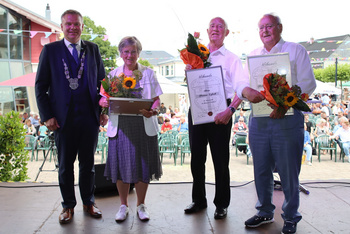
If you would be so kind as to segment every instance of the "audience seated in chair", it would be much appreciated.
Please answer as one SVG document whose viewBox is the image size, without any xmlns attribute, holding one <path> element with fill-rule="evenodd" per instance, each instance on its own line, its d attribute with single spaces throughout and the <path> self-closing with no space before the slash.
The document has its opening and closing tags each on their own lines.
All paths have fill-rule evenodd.
<svg viewBox="0 0 350 234">
<path fill-rule="evenodd" d="M 24 129 L 26 129 L 26 135 L 31 135 L 35 136 L 36 133 L 36 129 L 35 129 L 34 125 L 31 124 L 31 120 L 30 119 L 26 119 L 25 122 Z"/>
<path fill-rule="evenodd" d="M 244 119 L 244 123 L 247 124 L 247 120 L 245 116 L 244 117 L 244 113 L 243 109 L 241 109 L 238 116 L 235 117 L 235 119 L 234 124 L 238 123 L 240 118 L 242 117 Z"/>
<path fill-rule="evenodd" d="M 330 135 L 329 130 L 329 129 L 326 125 L 326 120 L 321 118 L 322 119 L 319 119 L 316 125 L 316 127 L 314 131 L 313 130 L 313 135 L 315 139 L 316 143 L 318 143 L 318 139 L 317 138 L 322 135 Z M 324 149 L 323 154 L 325 154 L 326 153 Z"/>
<path fill-rule="evenodd" d="M 181 116 L 183 117 L 180 117 L 180 121 L 178 127 L 178 132 L 184 132 L 188 131 L 188 123 L 186 121 L 185 117 Z"/>
<path fill-rule="evenodd" d="M 313 164 L 311 163 L 312 151 L 311 140 L 309 132 L 307 130 L 307 126 L 305 122 L 304 125 L 305 130 L 304 137 L 304 147 L 303 149 L 306 153 L 306 160 L 307 164 L 311 166 Z"/>
<path fill-rule="evenodd" d="M 342 122 L 342 127 L 337 130 L 331 138 L 334 139 L 340 140 L 341 142 L 342 151 L 344 152 L 346 157 L 348 157 L 348 161 L 350 162 L 349 152 L 350 144 L 350 132 L 349 121 L 344 121 L 346 122 Z"/>
<path fill-rule="evenodd" d="M 168 131 L 168 130 L 172 130 L 172 125 L 170 123 L 170 119 L 166 118 L 165 118 L 164 122 L 161 128 L 161 132 L 162 134 Z"/>
</svg>

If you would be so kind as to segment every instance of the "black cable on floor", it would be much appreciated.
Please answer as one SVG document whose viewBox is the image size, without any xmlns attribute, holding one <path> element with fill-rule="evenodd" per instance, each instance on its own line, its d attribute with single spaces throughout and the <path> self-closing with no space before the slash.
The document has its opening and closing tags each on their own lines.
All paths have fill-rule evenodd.
<svg viewBox="0 0 350 234">
<path fill-rule="evenodd" d="M 350 182 L 334 181 L 316 181 L 314 182 L 304 182 L 299 184 L 304 185 L 308 186 L 306 187 L 315 188 L 330 188 L 339 186 L 344 187 L 350 187 Z M 35 183 L 35 185 L 17 186 L 12 186 L 2 185 L 0 182 L 0 188 L 26 188 L 47 187 L 57 187 L 59 186 L 58 182 L 57 184 L 53 184 Z M 153 185 L 160 185 L 179 184 L 192 184 L 192 182 L 163 182 L 159 183 L 157 182 L 155 183 L 150 183 Z M 239 185 L 232 185 L 229 187 L 233 188 L 237 188 L 245 186 L 255 181 L 253 180 L 250 181 Z M 314 184 L 333 184 L 330 186 L 310 186 Z M 215 185 L 215 183 L 211 182 L 206 182 L 206 184 L 211 185 Z M 21 182 L 10 182 L 13 183 L 23 183 Z M 4 183 L 10 183 L 8 182 L 1 182 Z M 74 185 L 77 186 L 77 184 Z"/>
</svg>

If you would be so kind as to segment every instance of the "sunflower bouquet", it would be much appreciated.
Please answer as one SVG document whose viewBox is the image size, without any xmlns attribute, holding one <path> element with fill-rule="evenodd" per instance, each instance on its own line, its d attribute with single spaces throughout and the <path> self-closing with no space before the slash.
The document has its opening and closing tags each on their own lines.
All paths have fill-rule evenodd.
<svg viewBox="0 0 350 234">
<path fill-rule="evenodd" d="M 196 69 L 205 68 L 211 66 L 211 64 L 209 61 L 209 57 L 210 53 L 207 47 L 196 41 L 199 39 L 200 33 L 195 31 L 194 35 L 193 35 L 189 33 L 188 35 L 187 44 L 185 48 L 181 50 L 179 50 L 180 54 L 180 58 L 182 59 L 185 64 L 190 64 L 192 67 L 192 69 Z"/>
<path fill-rule="evenodd" d="M 100 93 L 106 97 L 108 98 L 113 97 L 136 98 L 142 98 L 142 88 L 140 87 L 136 88 L 137 82 L 142 79 L 142 74 L 139 70 L 135 70 L 134 72 L 133 70 L 133 77 L 128 77 L 123 73 L 121 73 L 117 76 L 111 77 L 107 76 L 107 80 L 106 78 L 102 80 L 101 85 Z M 104 108 L 101 113 L 106 113 L 108 112 L 108 108 Z"/>
<path fill-rule="evenodd" d="M 270 117 L 275 118 L 282 118 L 290 107 L 303 111 L 311 111 L 308 105 L 305 103 L 309 98 L 308 94 L 301 92 L 301 88 L 297 85 L 289 86 L 284 75 L 280 75 L 276 73 L 270 73 L 265 75 L 263 79 L 263 84 L 264 90 L 260 92 L 265 96 L 265 98 L 268 102 L 277 107 L 271 114 Z"/>
</svg>

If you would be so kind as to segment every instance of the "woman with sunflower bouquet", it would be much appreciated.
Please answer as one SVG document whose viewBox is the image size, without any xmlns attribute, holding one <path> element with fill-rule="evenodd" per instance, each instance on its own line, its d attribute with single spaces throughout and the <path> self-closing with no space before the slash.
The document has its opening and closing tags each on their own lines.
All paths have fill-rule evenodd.
<svg viewBox="0 0 350 234">
<path fill-rule="evenodd" d="M 109 107 L 108 96 L 129 97 L 149 99 L 155 100 L 150 110 L 141 110 L 142 116 L 129 116 L 113 114 L 109 114 L 109 120 L 107 134 L 109 138 L 108 155 L 105 170 L 105 176 L 117 185 L 118 190 L 121 201 L 121 206 L 115 217 L 116 222 L 120 222 L 125 220 L 129 212 L 128 203 L 128 196 L 130 183 L 134 183 L 137 195 L 137 213 L 140 220 L 149 220 L 149 214 L 145 205 L 145 198 L 149 182 L 153 179 L 159 179 L 162 174 L 160 159 L 158 149 L 157 133 L 159 130 L 156 116 L 160 103 L 159 95 L 161 95 L 162 91 L 153 70 L 136 62 L 142 49 L 141 42 L 135 37 L 126 37 L 121 40 L 118 47 L 120 54 L 124 62 L 124 65 L 113 70 L 109 75 L 109 89 L 101 92 L 102 97 L 100 101 L 100 105 L 105 108 Z"/>
</svg>

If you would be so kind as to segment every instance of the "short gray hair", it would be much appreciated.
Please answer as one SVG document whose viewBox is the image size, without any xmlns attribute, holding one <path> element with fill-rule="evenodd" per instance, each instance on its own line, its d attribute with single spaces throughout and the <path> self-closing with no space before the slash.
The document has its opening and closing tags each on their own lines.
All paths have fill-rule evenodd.
<svg viewBox="0 0 350 234">
<path fill-rule="evenodd" d="M 219 19 L 223 21 L 224 22 L 225 30 L 229 29 L 228 28 L 228 25 L 224 19 L 220 17 L 215 17 L 211 19 L 209 23 L 209 28 L 210 26 L 210 25 L 212 21 L 212 20 L 217 19 Z"/>
<path fill-rule="evenodd" d="M 137 51 L 139 55 L 142 50 L 142 46 L 139 40 L 134 36 L 127 36 L 122 39 L 119 44 L 118 47 L 119 52 L 121 53 L 123 49 L 127 46 L 132 46 L 136 45 Z"/>
<path fill-rule="evenodd" d="M 273 13 L 267 13 L 269 14 L 264 14 L 262 18 L 261 16 L 261 19 L 265 17 L 271 17 L 275 19 L 278 24 L 282 24 L 280 17 Z"/>
</svg>

